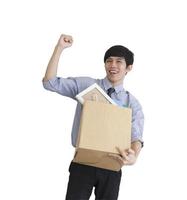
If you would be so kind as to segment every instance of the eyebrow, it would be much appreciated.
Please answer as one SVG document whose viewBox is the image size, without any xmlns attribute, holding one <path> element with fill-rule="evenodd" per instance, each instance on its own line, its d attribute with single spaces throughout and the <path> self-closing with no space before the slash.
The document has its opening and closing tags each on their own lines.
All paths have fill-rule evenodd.
<svg viewBox="0 0 187 200">
<path fill-rule="evenodd" d="M 125 58 L 123 57 L 118 57 L 117 60 L 125 60 Z"/>
<path fill-rule="evenodd" d="M 116 60 L 125 60 L 125 58 L 123 57 L 118 57 L 112 56 L 108 58 L 107 59 L 107 60 L 110 59 L 116 58 Z"/>
</svg>

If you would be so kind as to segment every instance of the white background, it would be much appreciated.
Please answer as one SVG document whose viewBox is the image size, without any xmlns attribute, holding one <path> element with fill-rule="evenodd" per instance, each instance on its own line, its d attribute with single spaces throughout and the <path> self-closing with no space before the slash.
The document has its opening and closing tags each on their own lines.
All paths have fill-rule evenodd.
<svg viewBox="0 0 187 200">
<path fill-rule="evenodd" d="M 135 166 L 123 167 L 123 176 L 120 189 L 119 200 L 149 199 L 153 200 L 164 199 L 187 199 L 185 182 L 187 178 L 186 147 L 186 115 L 187 109 L 186 104 L 187 100 L 186 93 L 186 72 L 187 64 L 186 57 L 187 47 L 186 12 L 185 1 L 179 0 L 149 0 L 135 1 L 117 0 L 113 1 L 107 0 L 96 0 L 92 1 L 84 0 L 70 0 L 66 1 L 60 0 L 34 0 L 30 1 L 22 0 L 7 0 L 0 3 L 0 99 L 0 200 L 7 200 L 59 200 L 64 199 L 68 178 L 68 167 L 74 152 L 70 139 L 71 128 L 76 102 L 60 95 L 44 90 L 41 82 L 50 57 L 61 33 L 73 35 L 74 43 L 72 47 L 64 51 L 60 61 L 58 75 L 63 77 L 72 76 L 89 76 L 102 79 L 105 75 L 103 59 L 104 52 L 112 45 L 121 44 L 131 49 L 135 54 L 134 68 L 127 76 L 124 83 L 124 87 L 137 97 L 143 106 L 145 117 L 145 124 L 144 137 L 145 145 Z"/>
</svg>

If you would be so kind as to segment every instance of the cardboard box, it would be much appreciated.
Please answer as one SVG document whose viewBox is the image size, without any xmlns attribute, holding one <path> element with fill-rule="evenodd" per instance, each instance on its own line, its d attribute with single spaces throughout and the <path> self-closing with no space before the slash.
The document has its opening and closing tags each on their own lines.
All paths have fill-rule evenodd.
<svg viewBox="0 0 187 200">
<path fill-rule="evenodd" d="M 130 108 L 122 108 L 115 105 L 94 101 L 85 101 L 83 107 L 78 138 L 76 148 L 75 156 L 73 161 L 79 163 L 117 171 L 119 171 L 121 167 L 118 161 L 108 156 L 109 153 L 118 154 L 116 147 L 117 146 L 123 149 L 127 149 L 130 148 L 131 142 L 131 118 L 132 112 Z"/>
</svg>

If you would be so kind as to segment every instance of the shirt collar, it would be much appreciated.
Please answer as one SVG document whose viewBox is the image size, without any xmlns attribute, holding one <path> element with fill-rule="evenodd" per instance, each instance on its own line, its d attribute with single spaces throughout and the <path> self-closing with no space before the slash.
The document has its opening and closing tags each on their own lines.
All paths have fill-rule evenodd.
<svg viewBox="0 0 187 200">
<path fill-rule="evenodd" d="M 107 77 L 106 76 L 103 80 L 103 84 L 106 91 L 110 88 L 113 87 L 110 81 L 109 81 Z M 121 84 L 114 87 L 116 93 L 118 93 L 122 91 L 124 91 L 123 84 Z"/>
</svg>

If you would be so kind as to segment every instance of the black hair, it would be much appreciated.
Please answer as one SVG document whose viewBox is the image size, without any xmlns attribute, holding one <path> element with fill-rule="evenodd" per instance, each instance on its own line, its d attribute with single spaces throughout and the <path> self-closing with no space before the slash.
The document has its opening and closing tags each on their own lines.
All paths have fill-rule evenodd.
<svg viewBox="0 0 187 200">
<path fill-rule="evenodd" d="M 125 59 L 126 63 L 127 66 L 132 65 L 134 61 L 134 55 L 132 51 L 131 51 L 127 48 L 121 45 L 117 45 L 110 47 L 106 52 L 104 56 L 104 62 L 106 62 L 107 58 L 112 57 L 110 56 L 123 57 Z"/>
</svg>

